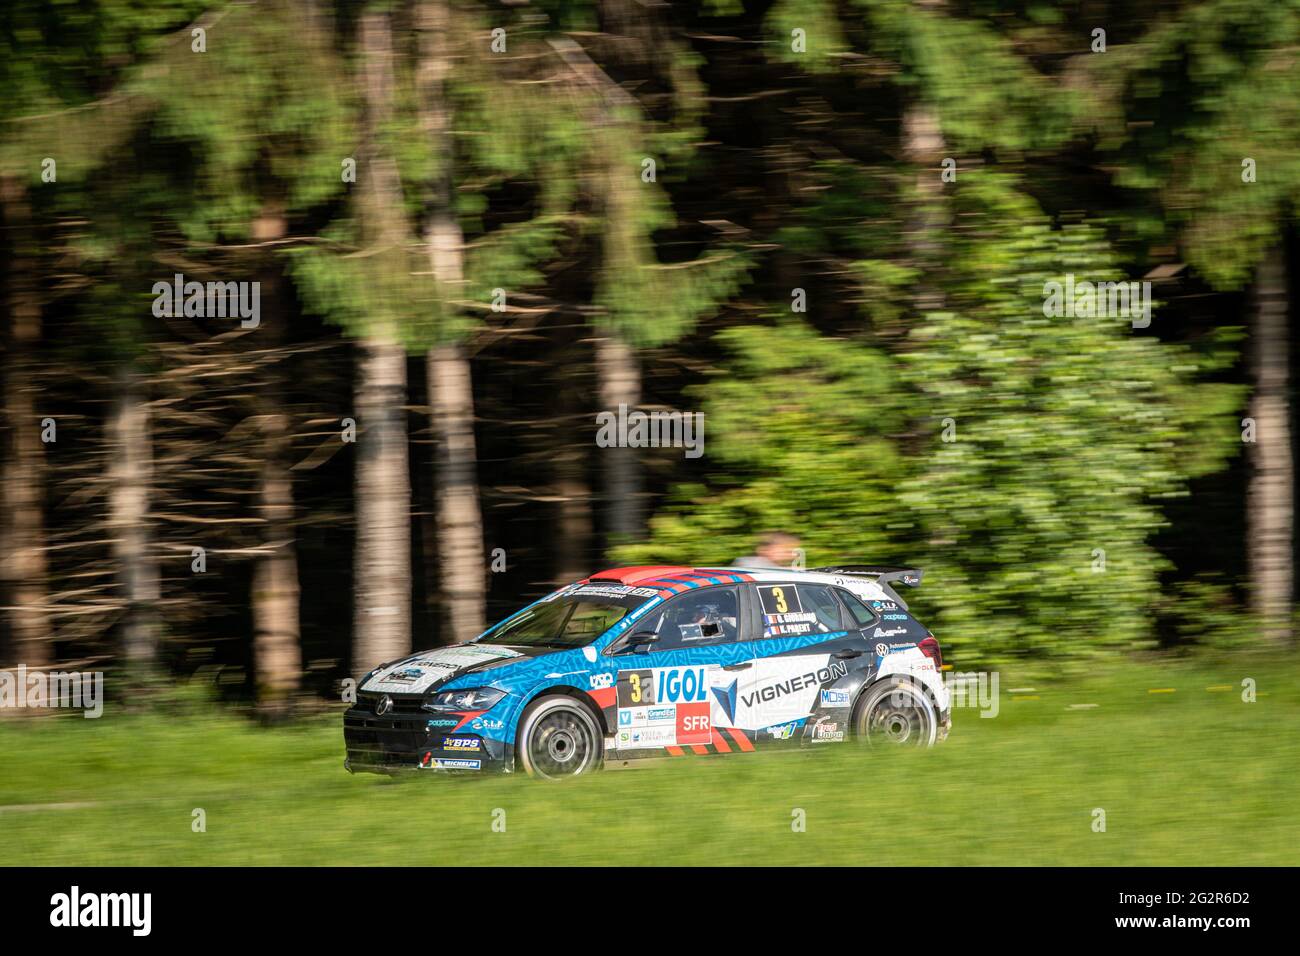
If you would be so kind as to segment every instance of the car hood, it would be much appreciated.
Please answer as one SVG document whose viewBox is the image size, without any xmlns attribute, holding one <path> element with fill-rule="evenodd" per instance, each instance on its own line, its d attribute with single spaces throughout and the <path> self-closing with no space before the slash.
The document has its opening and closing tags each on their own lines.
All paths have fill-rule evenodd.
<svg viewBox="0 0 1300 956">
<path fill-rule="evenodd" d="M 461 644 L 419 652 L 396 662 L 384 665 L 365 680 L 360 689 L 367 692 L 410 694 L 420 694 L 443 682 L 470 671 L 509 663 L 528 657 L 523 651 L 496 645 Z"/>
</svg>

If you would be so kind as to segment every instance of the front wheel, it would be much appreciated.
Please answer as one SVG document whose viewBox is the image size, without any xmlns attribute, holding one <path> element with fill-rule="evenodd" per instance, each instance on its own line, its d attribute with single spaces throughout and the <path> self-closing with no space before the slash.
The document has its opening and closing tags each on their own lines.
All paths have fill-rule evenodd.
<svg viewBox="0 0 1300 956">
<path fill-rule="evenodd" d="M 936 741 L 938 721 L 934 706 L 927 694 L 913 682 L 897 678 L 889 678 L 872 685 L 861 697 L 854 711 L 853 726 L 857 738 L 873 746 L 930 746 Z"/>
<path fill-rule="evenodd" d="M 595 718 L 583 704 L 570 697 L 556 695 L 544 698 L 529 705 L 521 719 L 517 743 L 518 756 L 524 770 L 531 776 L 547 779 L 560 779 L 588 772 L 599 766 L 601 757 L 601 736 Z"/>
</svg>

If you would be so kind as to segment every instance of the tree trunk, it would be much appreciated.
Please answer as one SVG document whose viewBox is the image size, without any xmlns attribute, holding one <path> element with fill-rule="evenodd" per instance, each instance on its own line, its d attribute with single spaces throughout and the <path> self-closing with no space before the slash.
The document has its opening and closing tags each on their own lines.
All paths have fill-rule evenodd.
<svg viewBox="0 0 1300 956">
<path fill-rule="evenodd" d="M 265 523 L 262 547 L 266 553 L 258 557 L 253 576 L 254 667 L 258 706 L 265 716 L 278 717 L 287 713 L 299 688 L 302 663 L 299 622 L 299 579 L 293 536 L 294 497 L 291 475 L 286 461 L 287 415 L 276 412 L 264 416 L 262 422 L 262 471 L 259 490 L 260 514 Z"/>
<path fill-rule="evenodd" d="M 1288 375 L 1289 371 L 1288 296 L 1284 246 L 1280 243 L 1260 265 L 1257 277 L 1252 345 L 1255 385 L 1250 412 L 1255 423 L 1254 466 L 1248 490 L 1248 545 L 1253 604 L 1267 642 L 1281 644 L 1292 641 L 1292 559 L 1294 471 L 1289 420 Z"/>
<path fill-rule="evenodd" d="M 376 315 L 359 347 L 361 352 L 355 396 L 359 427 L 355 485 L 356 508 L 355 595 L 353 670 L 360 675 L 379 663 L 404 656 L 411 648 L 410 490 L 406 419 L 406 356 L 392 316 Z M 393 51 L 390 15 L 382 12 L 367 12 L 361 18 L 360 29 L 367 163 L 359 181 L 361 196 L 359 211 L 363 240 L 373 256 L 399 267 L 405 254 L 406 233 L 400 181 L 395 161 L 379 147 L 382 133 L 393 112 Z"/>
<path fill-rule="evenodd" d="M 140 392 L 132 369 L 124 366 L 119 372 L 118 394 L 109 424 L 111 455 L 110 474 L 111 478 L 109 528 L 119 584 L 125 609 L 121 632 L 122 653 L 130 681 L 145 683 L 157 675 L 159 664 L 158 604 L 160 597 L 159 569 L 151 550 L 148 517 L 153 487 L 152 461 L 153 457 L 149 410 Z"/>
<path fill-rule="evenodd" d="M 920 274 L 915 286 L 914 307 L 918 316 L 943 308 L 944 298 L 933 273 L 941 255 L 943 223 L 943 186 L 940 167 L 944 145 L 941 129 L 935 112 L 919 101 L 914 101 L 905 108 L 902 123 L 904 157 L 916 171 L 914 199 L 907 225 L 907 243 L 910 257 Z"/>
<path fill-rule="evenodd" d="M 557 577 L 554 583 L 558 586 L 568 584 L 597 570 L 589 564 L 588 550 L 592 532 L 591 489 L 583 472 L 581 459 L 571 450 L 557 457 L 555 461 L 556 477 L 555 484 L 556 494 L 559 500 L 554 545 L 556 556 Z"/>
<path fill-rule="evenodd" d="M 454 641 L 468 641 L 485 629 L 486 570 L 477 482 L 472 390 L 469 362 L 458 345 L 446 345 L 431 349 L 427 356 L 429 400 L 437 445 L 435 478 L 442 580 L 447 627 Z"/>
<path fill-rule="evenodd" d="M 644 505 L 641 494 L 641 475 L 637 449 L 629 447 L 600 448 L 605 485 L 604 492 L 607 514 L 607 544 L 613 546 L 637 539 L 642 534 Z M 607 334 L 598 340 L 596 358 L 601 408 L 618 416 L 622 405 L 628 414 L 636 409 L 641 399 L 641 378 L 636 352 L 626 341 L 614 334 Z"/>
<path fill-rule="evenodd" d="M 261 548 L 254 570 L 252 587 L 254 640 L 253 663 L 258 707 L 264 717 L 277 718 L 288 714 L 299 689 L 303 664 L 300 634 L 300 593 L 295 544 L 293 479 L 289 464 L 289 420 L 284 411 L 282 358 L 268 366 L 269 381 L 262 389 L 259 417 L 261 424 L 259 510 L 263 525 Z M 271 347 L 282 345 L 288 313 L 281 298 L 281 276 L 275 267 L 266 269 L 261 280 L 262 302 L 270 304 L 270 321 L 250 335 L 263 337 Z M 283 238 L 288 228 L 281 212 L 268 206 L 255 222 L 254 236 L 260 243 Z"/>
<path fill-rule="evenodd" d="M 411 650 L 410 592 L 410 496 L 405 404 L 406 380 L 406 354 L 401 346 L 370 341 L 363 343 L 356 392 L 359 428 L 355 484 L 356 508 L 355 603 L 353 670 L 360 675 L 379 663 L 397 659 Z"/>
<path fill-rule="evenodd" d="M 35 278 L 36 266 L 31 249 L 31 215 L 24 186 L 15 179 L 7 178 L 0 182 L 0 196 L 9 237 L 10 259 L 6 278 L 10 324 L 4 383 L 4 403 L 9 442 L 4 463 L 3 492 L 4 572 L 11 639 L 11 653 L 15 661 L 36 669 L 53 662 L 52 632 L 48 610 L 47 562 L 43 516 L 44 464 L 41 418 L 34 402 L 37 389 L 33 357 L 41 338 L 41 301 Z"/>
<path fill-rule="evenodd" d="M 551 441 L 552 452 L 550 456 L 556 505 L 552 543 L 555 560 L 556 586 L 568 584 L 593 572 L 591 549 L 593 533 L 592 493 L 587 465 L 591 447 L 590 428 L 592 422 L 590 386 L 578 372 L 585 364 L 587 349 L 570 343 L 552 353 L 553 378 L 552 382 L 553 410 L 556 434 Z"/>
<path fill-rule="evenodd" d="M 485 629 L 486 569 L 477 476 L 472 378 L 470 362 L 459 344 L 451 341 L 427 351 L 428 401 L 435 444 L 435 491 L 444 614 L 443 631 L 455 642 L 471 640 Z M 420 99 L 421 121 L 438 164 L 432 202 L 424 237 L 441 307 L 441 319 L 454 336 L 459 309 L 456 303 L 464 295 L 463 237 L 454 207 L 453 186 L 454 152 L 451 134 L 451 108 L 446 95 L 446 81 L 452 67 L 447 41 L 450 31 L 450 11 L 446 0 L 425 0 L 421 6 L 420 65 Z"/>
<path fill-rule="evenodd" d="M 943 232 L 945 228 L 944 187 L 941 177 L 941 164 L 945 147 L 941 124 L 937 113 L 924 99 L 925 91 L 914 89 L 904 108 L 901 131 L 904 159 L 915 171 L 914 189 L 906 236 L 909 255 L 919 275 L 914 287 L 913 303 L 917 317 L 944 307 L 944 296 L 934 273 L 940 264 Z M 916 6 L 936 16 L 941 15 L 945 0 L 914 0 Z"/>
</svg>

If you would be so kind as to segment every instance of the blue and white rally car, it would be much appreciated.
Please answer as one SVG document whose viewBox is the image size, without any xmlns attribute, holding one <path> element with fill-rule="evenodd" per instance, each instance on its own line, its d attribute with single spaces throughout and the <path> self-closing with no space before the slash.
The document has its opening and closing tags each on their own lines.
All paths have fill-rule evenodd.
<svg viewBox="0 0 1300 956">
<path fill-rule="evenodd" d="M 941 675 L 941 652 L 935 637 L 913 617 L 891 584 L 919 585 L 920 570 L 866 566 L 826 567 L 806 571 L 696 568 L 662 566 L 609 569 L 556 591 L 502 621 L 472 642 L 428 651 L 382 665 L 366 675 L 344 720 L 348 770 L 390 773 L 404 769 L 467 771 L 522 769 L 537 777 L 558 778 L 653 757 L 723 754 L 860 739 L 867 742 L 927 746 L 946 736 L 950 725 L 949 699 Z"/>
</svg>

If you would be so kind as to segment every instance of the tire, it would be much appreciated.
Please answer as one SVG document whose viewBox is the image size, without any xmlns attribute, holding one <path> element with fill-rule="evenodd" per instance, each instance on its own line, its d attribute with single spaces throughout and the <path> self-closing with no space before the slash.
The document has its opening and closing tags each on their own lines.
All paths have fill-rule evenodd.
<svg viewBox="0 0 1300 956">
<path fill-rule="evenodd" d="M 596 718 L 584 704 L 573 698 L 561 694 L 539 699 L 528 706 L 520 720 L 516 746 L 519 763 L 530 776 L 543 779 L 564 779 L 593 771 L 601 765 L 603 740 Z"/>
<path fill-rule="evenodd" d="M 861 696 L 854 710 L 853 725 L 855 737 L 871 746 L 903 746 L 928 747 L 935 743 L 938 727 L 938 718 L 933 703 L 923 689 L 911 681 L 898 678 L 886 678 L 870 686 Z"/>
</svg>

